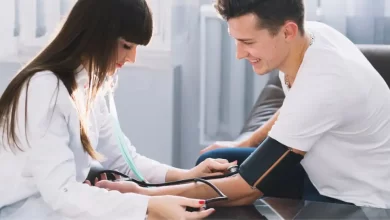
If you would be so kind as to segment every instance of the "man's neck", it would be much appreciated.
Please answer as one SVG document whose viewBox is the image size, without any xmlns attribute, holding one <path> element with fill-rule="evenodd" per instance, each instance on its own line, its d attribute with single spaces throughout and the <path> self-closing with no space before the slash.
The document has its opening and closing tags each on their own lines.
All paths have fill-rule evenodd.
<svg viewBox="0 0 390 220">
<path fill-rule="evenodd" d="M 311 38 L 310 37 L 308 33 L 306 31 L 305 35 L 301 36 L 295 40 L 297 41 L 293 43 L 288 55 L 283 65 L 281 66 L 280 71 L 282 71 L 286 76 L 289 81 L 291 85 L 294 81 L 296 77 L 298 71 L 303 61 L 304 56 L 306 51 L 310 45 Z"/>
</svg>

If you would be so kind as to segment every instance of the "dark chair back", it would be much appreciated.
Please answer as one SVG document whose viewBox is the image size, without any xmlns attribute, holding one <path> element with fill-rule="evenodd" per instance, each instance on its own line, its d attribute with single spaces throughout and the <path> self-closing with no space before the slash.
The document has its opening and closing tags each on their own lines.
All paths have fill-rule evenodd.
<svg viewBox="0 0 390 220">
<path fill-rule="evenodd" d="M 390 45 L 358 45 L 359 48 L 366 57 L 377 71 L 379 72 L 389 86 L 390 84 Z"/>
</svg>

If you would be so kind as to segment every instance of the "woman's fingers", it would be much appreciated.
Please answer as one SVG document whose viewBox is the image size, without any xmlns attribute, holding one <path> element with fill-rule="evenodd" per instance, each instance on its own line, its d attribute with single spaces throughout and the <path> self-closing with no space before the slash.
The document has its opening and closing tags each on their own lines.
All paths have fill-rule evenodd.
<svg viewBox="0 0 390 220">
<path fill-rule="evenodd" d="M 186 219 L 203 219 L 207 217 L 216 211 L 214 210 L 216 209 L 211 208 L 206 210 L 195 212 L 187 212 L 185 213 Z"/>
<path fill-rule="evenodd" d="M 106 173 L 102 173 L 101 176 L 100 174 L 101 180 L 108 180 L 107 175 Z"/>
<path fill-rule="evenodd" d="M 203 175 L 203 177 L 218 176 L 224 175 L 226 173 L 220 172 L 213 172 L 211 173 L 207 173 Z"/>
<path fill-rule="evenodd" d="M 90 186 L 92 186 L 91 182 L 88 180 L 87 179 L 84 183 Z"/>
<path fill-rule="evenodd" d="M 115 190 L 124 193 L 129 193 L 131 192 L 138 193 L 139 186 L 136 183 L 124 181 L 118 182 L 114 182 L 106 180 L 101 180 L 103 181 L 99 181 L 96 185 L 97 187 L 102 188 L 109 190 Z"/>
<path fill-rule="evenodd" d="M 215 159 L 214 160 L 222 164 L 230 163 L 229 162 L 229 161 L 225 159 L 217 158 Z"/>
<path fill-rule="evenodd" d="M 237 161 L 236 161 L 229 163 L 221 163 L 216 160 L 210 159 L 211 160 L 206 160 L 208 168 L 210 169 L 208 170 L 217 171 L 224 171 L 228 169 L 228 168 L 232 166 L 237 165 Z"/>
<path fill-rule="evenodd" d="M 117 174 L 113 174 L 115 178 L 115 180 L 117 180 L 121 179 L 121 176 Z"/>
<path fill-rule="evenodd" d="M 178 202 L 179 205 L 188 207 L 199 208 L 203 207 L 205 204 L 205 200 L 194 199 L 183 197 L 181 197 L 177 196 L 176 198 Z"/>
<path fill-rule="evenodd" d="M 114 174 L 115 180 L 120 180 L 122 177 L 119 175 L 114 173 L 113 176 Z M 121 172 L 119 170 L 115 169 L 116 172 Z"/>
<path fill-rule="evenodd" d="M 102 188 L 109 190 L 115 190 L 120 191 L 121 187 L 122 186 L 117 183 L 119 182 L 115 182 L 115 183 L 110 181 L 104 180 L 98 182 L 94 185 L 97 187 Z"/>
</svg>

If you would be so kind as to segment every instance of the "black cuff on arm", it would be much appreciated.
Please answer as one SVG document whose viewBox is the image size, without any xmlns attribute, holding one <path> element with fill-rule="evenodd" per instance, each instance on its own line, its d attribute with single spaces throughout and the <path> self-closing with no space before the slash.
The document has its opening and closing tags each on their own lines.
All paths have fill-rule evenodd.
<svg viewBox="0 0 390 220">
<path fill-rule="evenodd" d="M 303 158 L 303 156 L 292 151 L 292 149 L 269 137 L 244 161 L 241 165 L 239 172 L 243 179 L 250 185 L 254 188 L 256 188 L 265 194 L 270 191 L 277 185 L 276 183 L 283 179 L 283 177 L 293 170 L 296 165 L 300 163 Z M 287 185 L 289 183 L 284 183 Z"/>
</svg>

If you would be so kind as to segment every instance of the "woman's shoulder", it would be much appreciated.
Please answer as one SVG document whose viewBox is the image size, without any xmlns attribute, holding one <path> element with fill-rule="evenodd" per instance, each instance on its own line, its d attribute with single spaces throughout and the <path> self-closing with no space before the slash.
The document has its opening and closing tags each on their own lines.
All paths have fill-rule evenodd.
<svg viewBox="0 0 390 220">
<path fill-rule="evenodd" d="M 70 96 L 64 84 L 53 72 L 49 71 L 42 71 L 34 74 L 25 86 L 22 92 L 27 90 L 28 97 L 29 101 L 33 100 L 43 104 L 48 103 L 54 104 L 67 103 L 69 102 Z"/>
<path fill-rule="evenodd" d="M 56 88 L 60 81 L 59 79 L 53 72 L 49 71 L 41 71 L 36 73 L 31 77 L 31 78 L 29 82 L 29 87 L 32 86 L 38 86 L 36 87 L 43 86 L 49 88 L 53 87 L 53 84 Z"/>
</svg>

